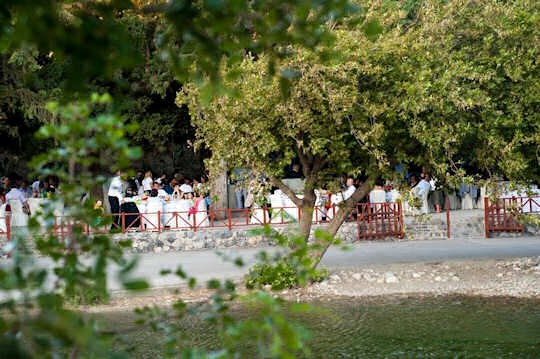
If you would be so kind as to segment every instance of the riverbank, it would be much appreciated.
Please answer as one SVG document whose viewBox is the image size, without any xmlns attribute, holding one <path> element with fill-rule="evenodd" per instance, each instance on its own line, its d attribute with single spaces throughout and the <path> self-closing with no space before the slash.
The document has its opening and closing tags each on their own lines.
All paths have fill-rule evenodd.
<svg viewBox="0 0 540 359">
<path fill-rule="evenodd" d="M 360 268 L 352 268 L 333 270 L 327 280 L 304 288 L 292 289 L 275 292 L 275 295 L 294 301 L 319 301 L 332 300 L 339 297 L 361 298 L 387 296 L 440 296 L 457 295 L 493 297 L 508 297 L 540 299 L 540 256 L 508 259 L 469 259 L 414 263 L 399 263 L 364 266 Z M 125 292 L 119 291 L 115 292 L 109 304 L 80 308 L 86 311 L 95 313 L 130 310 L 137 307 L 149 305 L 170 306 L 179 298 L 189 302 L 197 302 L 204 301 L 211 295 L 211 291 L 201 288 L 193 290 L 180 286 L 165 288 L 156 289 L 134 296 L 127 296 Z M 237 281 L 241 294 L 244 290 L 241 281 Z"/>
</svg>

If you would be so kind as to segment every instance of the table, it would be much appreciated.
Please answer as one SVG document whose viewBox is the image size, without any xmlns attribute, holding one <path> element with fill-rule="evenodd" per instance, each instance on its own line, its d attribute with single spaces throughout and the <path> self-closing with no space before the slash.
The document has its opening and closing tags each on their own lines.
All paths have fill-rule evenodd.
<svg viewBox="0 0 540 359">
<path fill-rule="evenodd" d="M 180 199 L 165 202 L 163 209 L 164 209 L 164 213 L 162 217 L 162 222 L 164 226 L 169 226 L 174 228 L 183 227 L 188 227 L 193 224 L 189 217 L 189 211 L 192 205 L 192 201 L 188 200 Z"/>
</svg>

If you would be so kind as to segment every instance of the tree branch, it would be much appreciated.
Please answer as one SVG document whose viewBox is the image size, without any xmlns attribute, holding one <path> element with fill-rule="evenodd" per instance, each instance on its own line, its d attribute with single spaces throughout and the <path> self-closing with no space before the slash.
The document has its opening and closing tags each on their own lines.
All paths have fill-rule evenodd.
<svg viewBox="0 0 540 359">
<path fill-rule="evenodd" d="M 275 186 L 279 188 L 282 192 L 286 194 L 297 207 L 301 207 L 302 205 L 302 200 L 296 196 L 296 194 L 280 180 L 278 178 L 274 177 L 270 177 L 270 182 Z"/>
<path fill-rule="evenodd" d="M 308 157 L 303 151 L 303 150 L 297 143 L 297 151 L 296 151 L 301 163 L 304 176 L 306 178 L 310 177 L 310 176 L 312 172 L 311 164 L 312 164 Z"/>
<path fill-rule="evenodd" d="M 328 233 L 334 236 L 343 223 L 357 204 L 369 191 L 373 179 L 371 175 L 369 178 L 358 187 L 350 198 L 343 202 L 342 208 L 337 212 L 330 222 L 328 227 Z M 318 243 L 322 246 L 322 251 L 318 253 L 314 261 L 313 268 L 316 268 L 332 243 L 333 242 Z"/>
</svg>

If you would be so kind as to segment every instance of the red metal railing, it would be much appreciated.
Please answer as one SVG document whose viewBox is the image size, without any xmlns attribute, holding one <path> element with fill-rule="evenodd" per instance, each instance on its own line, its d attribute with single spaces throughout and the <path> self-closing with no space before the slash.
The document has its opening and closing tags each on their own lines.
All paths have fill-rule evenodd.
<svg viewBox="0 0 540 359">
<path fill-rule="evenodd" d="M 358 235 L 359 239 L 372 239 L 390 237 L 394 237 L 403 238 L 404 234 L 403 225 L 403 215 L 401 202 L 397 202 L 395 203 L 365 203 L 359 204 L 355 210 L 356 212 L 356 219 L 358 227 Z"/>
<path fill-rule="evenodd" d="M 250 209 L 222 209 L 203 211 L 192 213 L 186 212 L 122 213 L 114 214 L 112 228 L 122 232 L 137 231 L 150 231 L 159 233 L 166 230 L 190 230 L 195 231 L 207 228 L 226 228 L 231 229 L 241 227 L 259 226 L 269 224 L 281 225 L 293 223 L 301 216 L 299 207 L 262 207 Z M 360 203 L 347 218 L 346 222 L 357 222 L 359 230 L 359 239 L 380 238 L 393 236 L 403 238 L 403 223 L 401 203 Z M 314 207 L 313 223 L 318 224 L 330 221 L 340 209 L 337 205 L 329 208 Z M 77 224 L 66 217 L 57 217 L 53 232 L 62 237 L 69 234 Z M 98 230 L 85 224 L 82 230 L 87 233 L 94 232 Z"/>
<path fill-rule="evenodd" d="M 485 235 L 488 239 L 490 232 L 522 232 L 524 228 L 519 220 L 519 216 L 525 213 L 528 214 L 540 214 L 540 197 L 522 197 L 498 198 L 491 202 L 487 196 L 484 200 L 485 222 Z"/>
</svg>

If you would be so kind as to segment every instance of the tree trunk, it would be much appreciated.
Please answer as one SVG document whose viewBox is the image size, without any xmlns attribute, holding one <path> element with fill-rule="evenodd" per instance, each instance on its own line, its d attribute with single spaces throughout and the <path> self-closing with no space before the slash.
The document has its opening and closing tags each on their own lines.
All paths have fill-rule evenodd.
<svg viewBox="0 0 540 359">
<path fill-rule="evenodd" d="M 334 237 L 343 223 L 348 217 L 361 199 L 367 194 L 371 185 L 371 181 L 366 181 L 358 188 L 356 190 L 350 198 L 344 202 L 325 229 L 327 233 Z M 313 256 L 314 261 L 313 268 L 316 268 L 332 243 L 332 242 L 320 241 L 316 243 L 322 248 L 320 251 L 316 251 Z"/>
<path fill-rule="evenodd" d="M 211 173 L 211 199 L 213 203 L 214 209 L 224 209 L 228 208 L 228 202 L 227 179 L 227 172 L 225 164 L 223 164 L 222 169 L 217 173 Z"/>
<path fill-rule="evenodd" d="M 299 234 L 305 239 L 306 243 L 309 241 L 310 232 L 311 232 L 313 214 L 316 198 L 313 190 L 310 191 L 306 190 L 304 192 L 304 197 L 302 200 L 302 204 L 300 208 L 299 229 Z"/>
</svg>

